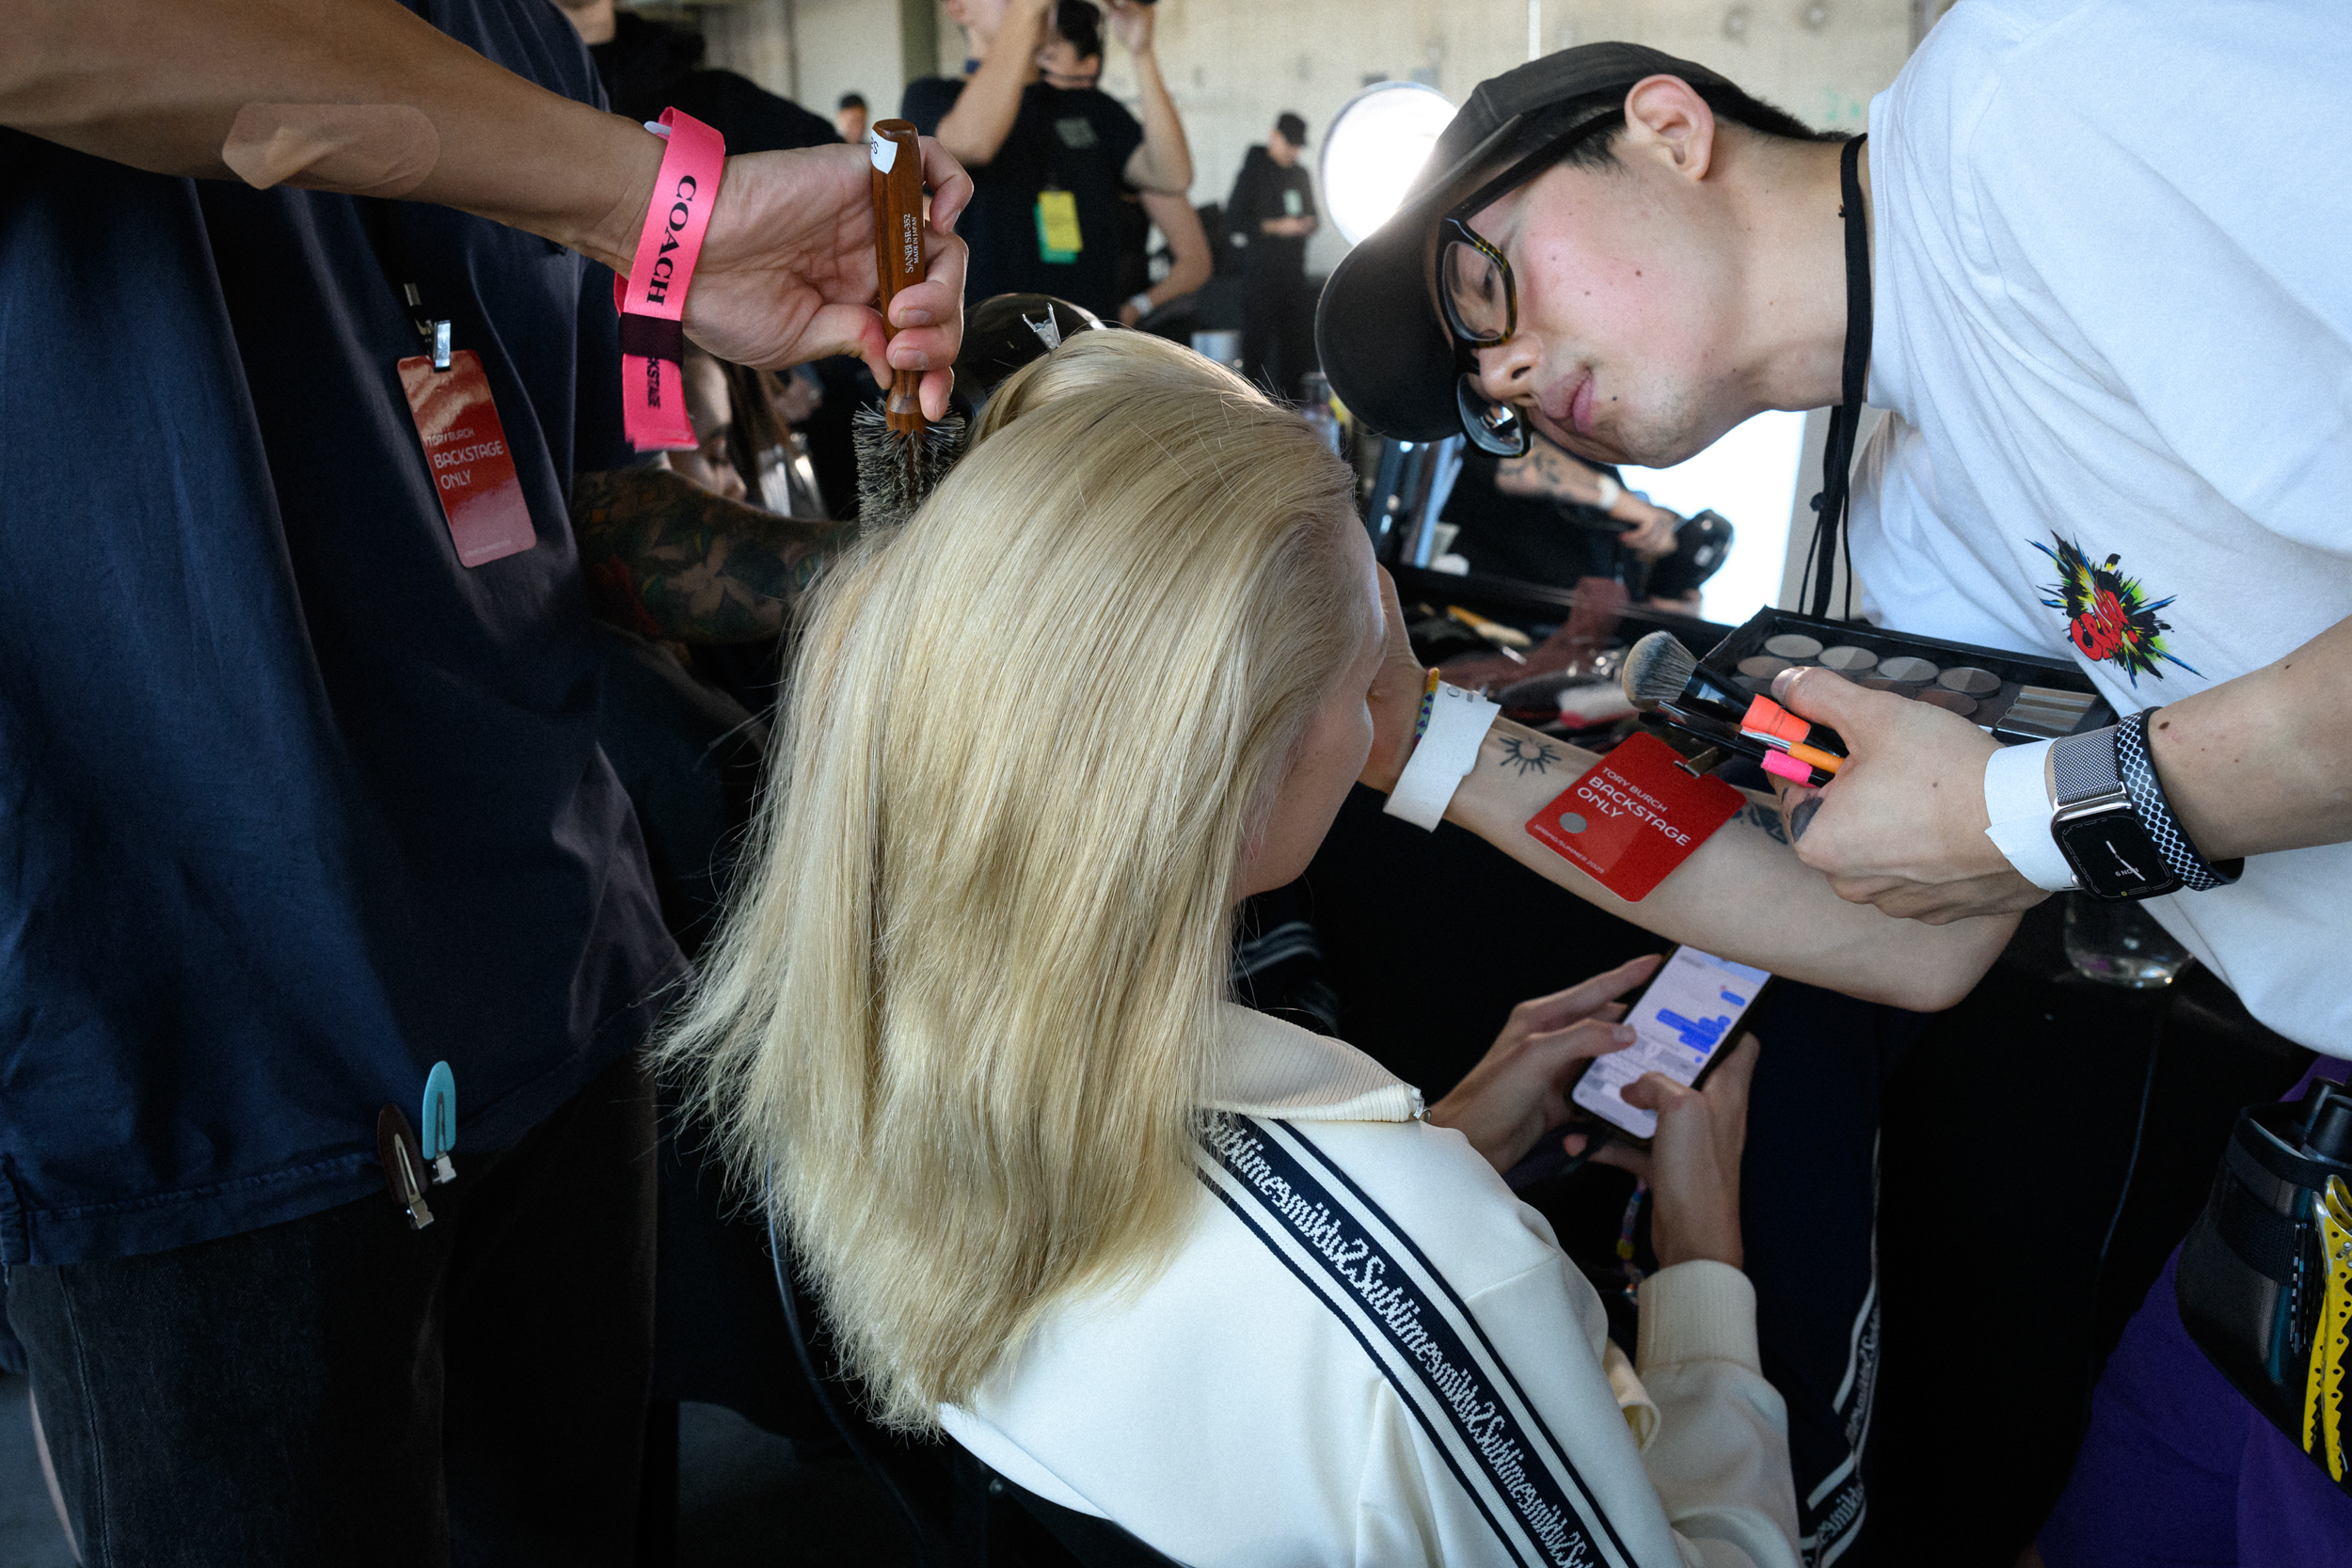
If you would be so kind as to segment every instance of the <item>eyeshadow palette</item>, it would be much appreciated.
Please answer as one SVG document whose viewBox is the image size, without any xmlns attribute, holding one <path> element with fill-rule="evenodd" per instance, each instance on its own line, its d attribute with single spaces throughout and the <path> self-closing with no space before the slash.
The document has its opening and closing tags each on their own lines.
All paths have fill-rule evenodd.
<svg viewBox="0 0 2352 1568">
<path fill-rule="evenodd" d="M 1768 693 L 1774 674 L 1792 666 L 1819 665 L 1869 689 L 1891 691 L 1966 717 L 2007 744 L 2043 739 L 2114 724 L 2118 716 L 2081 671 L 2071 663 L 1883 630 L 1865 624 L 1823 620 L 1787 610 L 1763 609 L 1701 658 L 1702 664 L 1747 691 Z"/>
</svg>

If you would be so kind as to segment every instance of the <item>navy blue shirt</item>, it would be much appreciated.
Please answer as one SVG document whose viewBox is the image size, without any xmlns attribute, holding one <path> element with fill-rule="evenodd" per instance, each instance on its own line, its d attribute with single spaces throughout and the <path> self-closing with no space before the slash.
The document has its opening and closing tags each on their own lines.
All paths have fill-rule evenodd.
<svg viewBox="0 0 2352 1568">
<path fill-rule="evenodd" d="M 154 176 L 0 131 L 0 1261 L 50 1263 L 164 1249 L 383 1195 L 373 1128 L 384 1103 L 415 1117 L 428 1069 L 447 1059 L 458 1086 L 458 1157 L 511 1143 L 639 1040 L 680 958 L 662 927 L 631 809 L 596 745 L 599 660 L 564 504 L 572 471 L 624 463 L 610 274 L 535 237 L 439 208 L 393 204 L 429 305 L 483 360 L 538 537 L 535 548 L 469 570 L 458 562 L 393 366 L 419 349 L 352 198 Z M 602 101 L 585 50 L 556 9 L 533 0 L 428 0 L 426 18 L 507 68 L 577 100 Z"/>
</svg>

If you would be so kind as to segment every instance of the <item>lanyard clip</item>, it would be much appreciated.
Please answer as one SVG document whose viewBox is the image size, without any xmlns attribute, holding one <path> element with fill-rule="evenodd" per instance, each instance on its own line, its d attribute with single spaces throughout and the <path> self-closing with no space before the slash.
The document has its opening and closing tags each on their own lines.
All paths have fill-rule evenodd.
<svg viewBox="0 0 2352 1568">
<path fill-rule="evenodd" d="M 448 371 L 452 361 L 452 325 L 449 320 L 429 318 L 423 312 L 421 290 L 414 282 L 401 284 L 401 291 L 411 313 L 418 334 L 430 341 L 432 367 L 437 372 Z"/>
</svg>

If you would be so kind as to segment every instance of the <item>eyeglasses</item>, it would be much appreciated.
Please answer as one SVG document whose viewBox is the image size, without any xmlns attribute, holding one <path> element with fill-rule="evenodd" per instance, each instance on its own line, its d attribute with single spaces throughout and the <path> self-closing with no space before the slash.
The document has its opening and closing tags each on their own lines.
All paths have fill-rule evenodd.
<svg viewBox="0 0 2352 1568">
<path fill-rule="evenodd" d="M 1475 348 L 1505 341 L 1516 330 L 1516 292 L 1512 270 L 1502 252 L 1470 228 L 1467 219 L 1549 169 L 1576 146 L 1622 123 L 1622 110 L 1612 108 L 1585 114 L 1574 123 L 1545 139 L 1450 210 L 1439 224 L 1438 267 L 1439 303 L 1450 331 L 1460 341 Z"/>
<path fill-rule="evenodd" d="M 1455 341 L 1465 366 L 1456 385 L 1457 406 L 1467 436 L 1483 450 L 1502 456 L 1523 456 L 1533 437 L 1516 411 L 1489 402 L 1477 388 L 1474 351 L 1507 341 L 1517 331 L 1516 284 L 1511 266 L 1502 251 L 1469 227 L 1468 218 L 1549 169 L 1576 146 L 1622 123 L 1622 110 L 1613 107 L 1584 114 L 1572 124 L 1549 136 L 1450 210 L 1438 228 L 1437 294 L 1446 326 Z"/>
</svg>

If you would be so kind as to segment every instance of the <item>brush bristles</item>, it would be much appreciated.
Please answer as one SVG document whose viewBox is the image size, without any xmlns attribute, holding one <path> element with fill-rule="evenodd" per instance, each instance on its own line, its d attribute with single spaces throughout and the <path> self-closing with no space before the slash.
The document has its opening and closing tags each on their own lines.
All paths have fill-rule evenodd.
<svg viewBox="0 0 2352 1568">
<path fill-rule="evenodd" d="M 929 425 L 922 435 L 910 437 L 892 432 L 881 404 L 860 408 L 853 416 L 853 444 L 857 462 L 860 529 L 869 531 L 896 528 L 909 520 L 960 455 L 965 422 L 955 415 Z"/>
<path fill-rule="evenodd" d="M 1696 659 L 1671 632 L 1661 630 L 1642 638 L 1628 650 L 1621 670 L 1621 682 L 1626 696 L 1638 708 L 1645 711 L 1681 697 L 1696 668 Z"/>
</svg>

